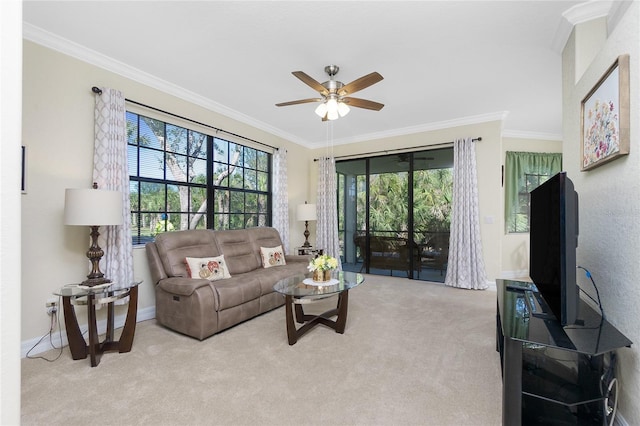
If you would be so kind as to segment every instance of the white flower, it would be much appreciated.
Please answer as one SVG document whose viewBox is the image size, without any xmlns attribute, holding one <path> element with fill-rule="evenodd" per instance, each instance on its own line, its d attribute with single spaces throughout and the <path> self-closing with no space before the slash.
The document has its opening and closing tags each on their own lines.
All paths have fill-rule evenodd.
<svg viewBox="0 0 640 426">
<path fill-rule="evenodd" d="M 311 260 L 308 266 L 309 271 L 321 270 L 323 271 L 336 269 L 338 266 L 338 260 L 335 258 L 328 255 L 323 255 Z"/>
</svg>

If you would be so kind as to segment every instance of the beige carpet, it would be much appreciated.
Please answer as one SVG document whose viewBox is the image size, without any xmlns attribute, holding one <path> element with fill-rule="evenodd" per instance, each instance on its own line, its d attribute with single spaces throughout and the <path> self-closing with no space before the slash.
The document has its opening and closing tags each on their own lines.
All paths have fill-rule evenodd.
<svg viewBox="0 0 640 426">
<path fill-rule="evenodd" d="M 501 421 L 501 379 L 498 355 L 495 350 L 496 292 L 452 289 L 442 285 L 404 279 L 367 275 L 365 283 L 350 292 L 349 313 L 345 335 L 340 335 L 323 326 L 316 327 L 291 347 L 287 342 L 283 307 L 200 342 L 160 327 L 152 320 L 139 323 L 132 351 L 126 354 L 106 353 L 97 368 L 91 368 L 88 360 L 73 361 L 66 347 L 61 358 L 52 363 L 30 359 L 22 360 L 22 425 L 79 425 L 94 424 L 143 425 L 469 425 L 498 425 Z"/>
</svg>

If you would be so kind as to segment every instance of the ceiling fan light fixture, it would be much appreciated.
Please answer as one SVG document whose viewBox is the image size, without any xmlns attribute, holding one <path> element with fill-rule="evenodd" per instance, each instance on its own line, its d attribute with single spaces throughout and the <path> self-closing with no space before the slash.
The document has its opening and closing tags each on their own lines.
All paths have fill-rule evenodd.
<svg viewBox="0 0 640 426">
<path fill-rule="evenodd" d="M 327 112 L 327 119 L 330 120 L 334 120 L 338 118 L 339 118 L 338 106 L 338 102 L 335 98 L 331 98 L 326 102 Z"/>
<path fill-rule="evenodd" d="M 327 106 L 325 102 L 319 104 L 317 108 L 316 107 L 315 112 L 319 117 L 324 118 L 327 113 Z"/>
<path fill-rule="evenodd" d="M 350 111 L 350 109 L 348 105 L 347 105 L 343 102 L 338 102 L 338 107 L 337 105 L 338 112 L 340 117 L 343 117 L 347 115 Z"/>
</svg>

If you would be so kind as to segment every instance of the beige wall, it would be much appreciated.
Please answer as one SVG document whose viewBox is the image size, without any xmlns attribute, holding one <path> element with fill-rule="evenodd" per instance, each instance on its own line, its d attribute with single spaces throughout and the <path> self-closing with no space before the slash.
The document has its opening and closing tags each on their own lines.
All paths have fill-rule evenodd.
<svg viewBox="0 0 640 426">
<path fill-rule="evenodd" d="M 619 364 L 617 375 L 621 385 L 620 392 L 619 411 L 628 424 L 636 425 L 640 423 L 640 374 L 638 313 L 640 309 L 640 286 L 638 280 L 640 269 L 638 258 L 640 251 L 640 166 L 640 89 L 638 77 L 640 65 L 640 1 L 631 3 L 616 27 L 607 37 L 571 36 L 563 52 L 563 102 L 564 165 L 579 194 L 580 212 L 580 232 L 577 256 L 578 263 L 590 270 L 598 286 L 607 319 L 635 343 L 632 348 L 619 350 Z M 629 54 L 631 79 L 630 90 L 631 106 L 630 154 L 626 156 L 587 172 L 580 172 L 580 127 L 581 101 L 620 54 Z M 576 73 L 576 64 L 583 64 L 582 52 L 594 57 L 582 74 Z M 593 295 L 590 282 L 580 273 L 578 283 Z M 593 28 L 598 34 L 602 33 L 597 25 L 587 25 L 581 29 Z M 594 46 L 583 47 L 584 42 L 598 43 Z M 595 48 L 597 55 L 591 55 Z"/>
<path fill-rule="evenodd" d="M 502 278 L 519 278 L 528 277 L 529 263 L 529 233 L 506 233 L 503 226 L 502 247 Z M 506 151 L 527 152 L 562 152 L 562 142 L 554 140 L 538 140 L 532 139 L 510 138 L 503 138 L 502 164 L 505 165 Z M 504 213 L 502 213 L 503 217 L 504 224 Z"/>
<path fill-rule="evenodd" d="M 122 91 L 127 98 L 206 123 L 246 137 L 288 150 L 288 167 L 291 175 L 296 177 L 287 183 L 292 207 L 304 201 L 308 193 L 308 171 L 305 165 L 311 152 L 307 149 L 118 75 L 25 40 L 24 44 L 23 97 L 23 124 L 22 140 L 28 151 L 28 192 L 22 196 L 22 257 L 22 340 L 30 343 L 33 339 L 46 333 L 49 327 L 49 321 L 44 304 L 60 286 L 84 279 L 90 266 L 85 254 L 89 244 L 88 228 L 63 226 L 64 188 L 91 186 L 93 151 L 94 95 L 91 91 L 92 86 L 112 87 Z M 140 290 L 139 310 L 142 318 L 154 313 L 155 300 L 147 265 L 146 256 L 143 247 L 135 247 L 134 251 L 135 275 L 145 281 Z M 304 239 L 297 223 L 291 220 L 291 239 L 296 245 Z M 84 312 L 79 312 L 79 320 L 84 319 Z M 291 218 L 296 211 L 290 211 Z"/>
</svg>

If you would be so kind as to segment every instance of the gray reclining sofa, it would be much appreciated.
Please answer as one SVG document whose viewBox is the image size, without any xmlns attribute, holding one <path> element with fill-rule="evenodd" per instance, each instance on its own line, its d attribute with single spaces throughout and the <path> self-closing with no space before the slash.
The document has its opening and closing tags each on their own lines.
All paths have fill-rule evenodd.
<svg viewBox="0 0 640 426">
<path fill-rule="evenodd" d="M 284 297 L 273 290 L 274 283 L 285 277 L 307 273 L 309 256 L 285 255 L 286 264 L 264 268 L 261 248 L 272 248 L 283 245 L 277 229 L 266 227 L 257 227 L 240 230 L 191 230 L 162 233 L 156 236 L 155 241 L 147 244 L 146 248 L 152 280 L 155 286 L 156 306 L 156 319 L 159 324 L 184 334 L 201 340 L 239 323 L 271 310 L 284 304 Z M 230 277 L 213 281 L 201 278 L 191 278 L 185 259 L 214 257 L 224 255 Z"/>
</svg>

